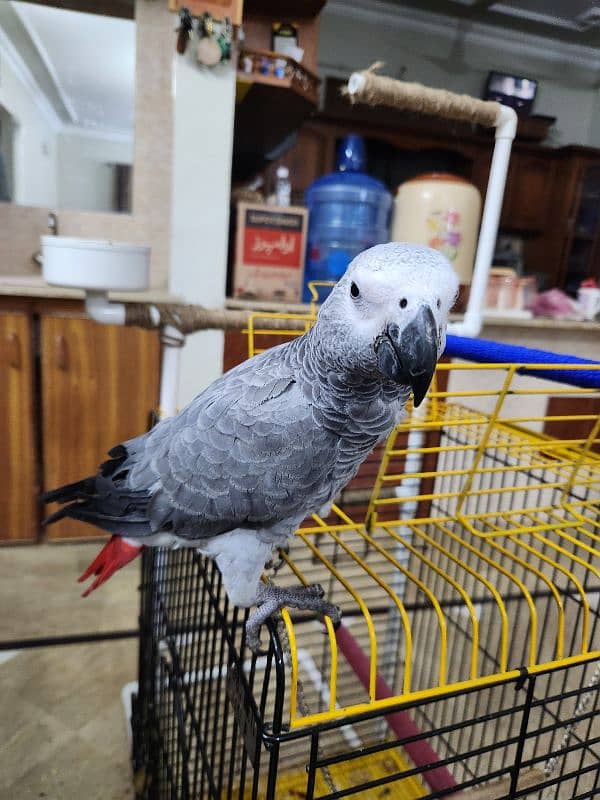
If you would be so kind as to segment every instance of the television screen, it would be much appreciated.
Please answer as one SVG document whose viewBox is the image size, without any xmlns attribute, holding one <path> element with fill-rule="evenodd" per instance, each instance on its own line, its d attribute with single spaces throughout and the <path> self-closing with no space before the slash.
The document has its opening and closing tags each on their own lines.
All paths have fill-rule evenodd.
<svg viewBox="0 0 600 800">
<path fill-rule="evenodd" d="M 491 71 L 488 75 L 485 93 L 485 99 L 497 101 L 514 108 L 518 113 L 525 114 L 530 113 L 537 92 L 538 82 L 521 76 L 517 76 Z"/>
</svg>

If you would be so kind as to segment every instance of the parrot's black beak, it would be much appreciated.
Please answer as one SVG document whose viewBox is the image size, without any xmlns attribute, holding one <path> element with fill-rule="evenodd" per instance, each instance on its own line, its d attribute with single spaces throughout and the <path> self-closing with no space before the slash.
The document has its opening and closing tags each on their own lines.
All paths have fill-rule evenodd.
<svg viewBox="0 0 600 800">
<path fill-rule="evenodd" d="M 379 371 L 398 384 L 410 386 L 413 391 L 415 408 L 419 406 L 426 394 L 434 374 L 438 355 L 438 332 L 434 316 L 429 306 L 422 306 L 411 323 L 402 330 L 394 322 L 388 325 L 384 334 L 380 336 L 375 344 Z"/>
</svg>

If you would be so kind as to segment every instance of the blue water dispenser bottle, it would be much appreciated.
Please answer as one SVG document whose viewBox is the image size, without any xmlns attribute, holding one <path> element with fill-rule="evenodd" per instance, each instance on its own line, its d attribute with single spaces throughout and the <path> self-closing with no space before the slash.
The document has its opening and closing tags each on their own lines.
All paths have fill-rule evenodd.
<svg viewBox="0 0 600 800">
<path fill-rule="evenodd" d="M 350 134 L 341 141 L 337 154 L 336 171 L 315 180 L 305 192 L 305 201 L 309 211 L 309 221 L 303 299 L 306 303 L 312 299 L 308 286 L 309 281 L 337 281 L 355 255 L 373 245 L 389 240 L 389 222 L 392 197 L 383 184 L 365 173 L 365 146 L 362 137 Z M 320 300 L 324 298 L 328 292 L 319 291 Z"/>
</svg>

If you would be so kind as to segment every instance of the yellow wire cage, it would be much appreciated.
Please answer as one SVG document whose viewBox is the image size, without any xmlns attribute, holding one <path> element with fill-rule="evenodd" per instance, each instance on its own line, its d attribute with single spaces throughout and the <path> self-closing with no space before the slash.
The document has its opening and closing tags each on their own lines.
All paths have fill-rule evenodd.
<svg viewBox="0 0 600 800">
<path fill-rule="evenodd" d="M 600 794 L 600 732 L 595 712 L 600 686 L 600 391 L 578 388 L 557 380 L 575 366 L 564 364 L 476 363 L 457 360 L 440 363 L 429 395 L 367 460 L 324 520 L 316 514 L 302 525 L 278 563 L 262 577 L 280 585 L 321 584 L 328 600 L 342 607 L 341 627 L 286 609 L 279 622 L 270 621 L 267 655 L 256 657 L 245 647 L 244 614 L 229 604 L 214 563 L 189 550 L 143 553 L 140 690 L 134 709 L 134 753 L 146 779 L 140 797 L 224 800 L 336 800 L 343 797 L 376 800 L 453 797 L 459 800 L 588 800 Z M 247 325 L 249 356 L 302 333 L 315 322 L 316 303 L 306 314 L 254 314 Z M 536 376 L 522 373 L 534 365 Z"/>
<path fill-rule="evenodd" d="M 287 711 L 291 730 L 343 720 L 366 711 L 384 711 L 402 700 L 417 701 L 493 686 L 522 674 L 547 674 L 555 669 L 587 664 L 600 658 L 600 635 L 595 624 L 600 588 L 600 443 L 599 391 L 555 383 L 557 374 L 573 365 L 440 363 L 428 399 L 396 428 L 361 482 L 372 482 L 367 493 L 349 488 L 325 520 L 316 515 L 299 530 L 277 576 L 277 583 L 320 583 L 343 612 L 343 641 L 327 619 L 327 636 L 309 635 L 285 609 L 283 615 L 290 670 Z M 315 320 L 315 304 L 308 315 L 256 314 L 248 322 L 249 357 L 285 338 L 298 335 Z M 392 797 L 422 797 L 428 794 L 421 781 L 406 780 Z M 361 653 L 362 672 L 347 662 L 347 631 L 354 654 Z M 301 780 L 294 772 L 280 784 L 278 798 Z M 272 331 L 266 319 L 290 320 L 289 329 Z M 519 374 L 529 366 L 544 374 L 544 379 Z M 359 767 L 381 772 L 372 758 Z M 343 769 L 337 776 L 338 789 L 345 773 Z"/>
</svg>

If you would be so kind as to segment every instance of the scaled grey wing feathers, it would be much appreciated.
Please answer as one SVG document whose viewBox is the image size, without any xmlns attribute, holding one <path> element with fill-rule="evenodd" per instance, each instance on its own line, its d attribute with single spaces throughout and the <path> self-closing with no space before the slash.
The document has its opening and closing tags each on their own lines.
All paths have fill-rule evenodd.
<svg viewBox="0 0 600 800">
<path fill-rule="evenodd" d="M 240 527 L 273 529 L 274 534 L 291 533 L 304 516 L 328 499 L 331 491 L 331 456 L 337 445 L 337 436 L 315 423 L 311 405 L 298 383 L 294 362 L 295 348 L 275 348 L 226 374 L 200 395 L 176 418 L 163 422 L 146 437 L 125 444 L 130 456 L 130 471 L 126 482 L 129 488 L 148 488 L 151 495 L 148 511 L 151 534 L 167 530 L 184 539 L 202 539 Z"/>
</svg>

